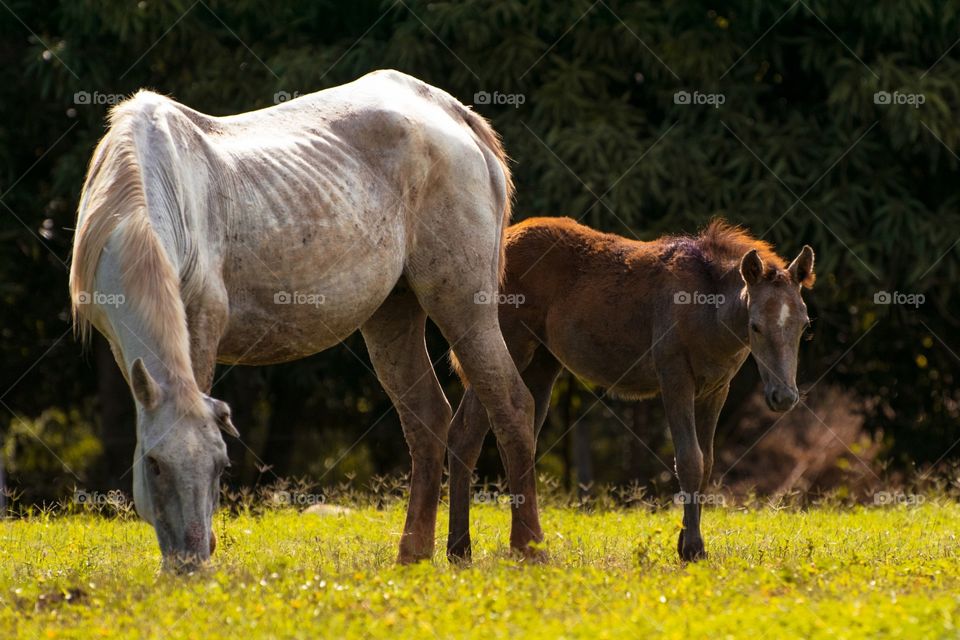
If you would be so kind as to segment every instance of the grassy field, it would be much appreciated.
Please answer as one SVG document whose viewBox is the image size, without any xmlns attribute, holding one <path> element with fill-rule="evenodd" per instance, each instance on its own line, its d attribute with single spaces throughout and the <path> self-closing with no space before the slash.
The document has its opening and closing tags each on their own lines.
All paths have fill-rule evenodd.
<svg viewBox="0 0 960 640">
<path fill-rule="evenodd" d="M 439 548 L 434 562 L 399 568 L 393 562 L 403 518 L 402 502 L 383 509 L 360 508 L 343 515 L 302 515 L 293 509 L 268 510 L 260 515 L 218 516 L 216 527 L 220 541 L 213 569 L 200 575 L 176 577 L 158 573 L 159 555 L 152 528 L 134 519 L 91 515 L 35 516 L 0 523 L 3 559 L 0 569 L 0 638 L 336 638 L 397 637 L 611 638 L 960 637 L 960 507 L 955 501 L 930 499 L 920 506 L 776 508 L 711 508 L 705 512 L 704 532 L 710 556 L 706 562 L 682 566 L 675 554 L 680 510 L 614 509 L 587 513 L 569 508 L 546 508 L 543 518 L 550 560 L 542 565 L 523 565 L 505 549 L 510 519 L 506 508 L 488 504 L 474 509 L 475 562 L 466 568 L 448 566 Z"/>
</svg>

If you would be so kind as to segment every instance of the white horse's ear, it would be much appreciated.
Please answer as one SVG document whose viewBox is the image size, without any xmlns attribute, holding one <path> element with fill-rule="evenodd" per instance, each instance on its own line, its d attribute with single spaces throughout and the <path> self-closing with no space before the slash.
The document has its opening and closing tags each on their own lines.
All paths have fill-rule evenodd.
<svg viewBox="0 0 960 640">
<path fill-rule="evenodd" d="M 813 287 L 816 278 L 814 270 L 814 262 L 815 258 L 813 249 L 809 245 L 805 245 L 798 256 L 789 266 L 788 270 L 793 280 L 799 285 L 808 289 Z"/>
<path fill-rule="evenodd" d="M 743 256 L 740 266 L 740 272 L 742 277 L 746 284 L 751 285 L 755 284 L 761 279 L 764 269 L 764 264 L 757 249 L 752 249 Z"/>
<path fill-rule="evenodd" d="M 131 369 L 131 385 L 133 393 L 137 401 L 147 410 L 153 410 L 160 404 L 162 396 L 162 389 L 152 377 L 141 358 L 137 358 L 134 362 Z"/>
<path fill-rule="evenodd" d="M 229 405 L 222 401 L 208 397 L 208 401 L 210 402 L 217 425 L 222 431 L 233 437 L 239 438 L 240 434 L 233 424 L 231 418 L 231 411 Z"/>
</svg>

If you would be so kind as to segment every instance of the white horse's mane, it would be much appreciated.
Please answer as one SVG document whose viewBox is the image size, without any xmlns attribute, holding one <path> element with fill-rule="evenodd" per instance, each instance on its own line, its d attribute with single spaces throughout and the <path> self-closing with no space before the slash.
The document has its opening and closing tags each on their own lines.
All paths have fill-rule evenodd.
<svg viewBox="0 0 960 640">
<path fill-rule="evenodd" d="M 150 221 L 135 138 L 139 108 L 135 105 L 145 99 L 156 100 L 156 95 L 141 91 L 137 95 L 114 108 L 109 115 L 110 128 L 94 152 L 81 197 L 70 275 L 70 289 L 75 330 L 85 341 L 89 339 L 92 318 L 87 313 L 93 306 L 81 303 L 95 290 L 98 264 L 109 240 L 114 237 L 118 263 L 125 266 L 121 276 L 128 300 L 158 346 L 169 345 L 165 353 L 158 354 L 171 374 L 171 384 L 196 392 L 196 387 L 191 364 L 186 314 L 180 295 L 179 278 Z M 189 397 L 199 401 L 199 394 L 187 392 Z"/>
</svg>

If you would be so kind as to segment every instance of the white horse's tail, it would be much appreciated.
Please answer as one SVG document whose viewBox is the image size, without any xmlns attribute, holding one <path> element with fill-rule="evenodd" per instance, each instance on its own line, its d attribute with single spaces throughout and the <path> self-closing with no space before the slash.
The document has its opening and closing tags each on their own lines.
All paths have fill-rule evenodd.
<svg viewBox="0 0 960 640">
<path fill-rule="evenodd" d="M 69 282 L 75 332 L 85 341 L 89 339 L 98 265 L 108 241 L 114 238 L 125 298 L 164 353 L 159 354 L 168 368 L 183 381 L 193 380 L 185 309 L 180 296 L 179 278 L 150 220 L 137 145 L 138 127 L 151 127 L 156 96 L 141 93 L 114 108 L 110 115 L 110 128 L 99 144 L 91 160 L 80 201 Z"/>
<path fill-rule="evenodd" d="M 499 242 L 498 275 L 499 285 L 503 284 L 506 274 L 506 234 L 511 218 L 515 187 L 509 165 L 509 158 L 502 144 L 500 136 L 494 129 L 487 119 L 477 113 L 448 94 L 425 83 L 421 83 L 437 103 L 444 107 L 446 111 L 469 127 L 482 147 L 492 155 L 502 171 L 503 181 L 502 185 L 495 175 L 491 175 L 492 187 L 498 197 L 503 197 L 501 227 L 501 236 Z M 469 387 L 469 381 L 454 351 L 450 349 L 449 360 L 452 368 L 465 387 Z"/>
<path fill-rule="evenodd" d="M 503 182 L 499 181 L 499 176 L 491 175 L 492 187 L 498 200 L 502 198 L 502 217 L 500 221 L 501 231 L 499 261 L 499 279 L 502 283 L 505 272 L 505 234 L 510 222 L 515 189 L 509 165 L 509 158 L 502 144 L 500 137 L 488 120 L 446 92 L 419 80 L 392 70 L 377 72 L 398 74 L 408 82 L 415 83 L 417 91 L 422 95 L 428 96 L 431 101 L 440 106 L 453 118 L 463 123 L 471 130 L 482 149 L 492 155 L 502 174 Z"/>
<path fill-rule="evenodd" d="M 500 136 L 493 128 L 487 119 L 465 106 L 461 105 L 464 120 L 484 146 L 494 155 L 503 173 L 505 197 L 502 213 L 498 279 L 502 284 L 505 274 L 505 236 L 512 217 L 512 206 L 515 188 L 509 165 L 509 159 L 502 144 Z"/>
</svg>

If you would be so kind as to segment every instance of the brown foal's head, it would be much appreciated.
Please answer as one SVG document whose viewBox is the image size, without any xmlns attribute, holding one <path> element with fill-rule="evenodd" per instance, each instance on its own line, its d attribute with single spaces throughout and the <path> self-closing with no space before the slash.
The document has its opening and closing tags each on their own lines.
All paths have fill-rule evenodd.
<svg viewBox="0 0 960 640">
<path fill-rule="evenodd" d="M 811 288 L 815 282 L 814 265 L 814 251 L 805 245 L 797 258 L 785 270 L 765 265 L 756 249 L 747 252 L 741 260 L 740 272 L 745 283 L 747 296 L 749 346 L 759 366 L 766 402 L 773 411 L 783 412 L 791 409 L 799 399 L 796 378 L 799 342 L 810 324 L 806 306 L 801 297 L 802 288 Z"/>
</svg>

